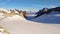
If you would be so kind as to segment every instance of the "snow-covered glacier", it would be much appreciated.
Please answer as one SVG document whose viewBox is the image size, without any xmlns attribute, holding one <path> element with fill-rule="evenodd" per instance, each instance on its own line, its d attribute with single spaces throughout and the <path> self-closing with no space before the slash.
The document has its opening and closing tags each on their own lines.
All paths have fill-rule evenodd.
<svg viewBox="0 0 60 34">
<path fill-rule="evenodd" d="M 34 18 L 29 20 L 27 20 L 25 18 L 23 18 L 17 15 L 15 15 L 11 17 L 4 18 L 5 16 L 2 16 L 2 14 L 0 14 L 0 19 L 2 19 L 2 20 L 0 20 L 0 25 L 2 26 L 11 33 L 10 34 L 60 34 L 60 24 L 56 24 L 56 23 L 54 23 L 55 22 L 57 21 L 57 23 L 60 22 L 59 20 L 60 20 L 60 14 L 56 14 L 54 13 L 53 15 L 49 14 L 47 15 L 45 14 L 45 15 L 39 16 L 40 17 Z M 47 23 L 44 23 L 44 22 L 47 22 Z M 50 24 L 47 24 L 47 23 L 50 23 Z M 2 18 L 4 18 L 3 20 Z M 53 24 L 52 24 L 53 23 Z"/>
</svg>

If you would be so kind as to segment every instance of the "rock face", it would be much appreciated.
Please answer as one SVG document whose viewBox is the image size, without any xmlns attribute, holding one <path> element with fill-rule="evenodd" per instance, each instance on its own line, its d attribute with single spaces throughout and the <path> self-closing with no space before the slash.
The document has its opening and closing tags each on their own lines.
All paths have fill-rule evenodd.
<svg viewBox="0 0 60 34">
<path fill-rule="evenodd" d="M 52 12 L 52 11 L 57 12 L 59 12 L 60 14 L 60 7 L 54 7 L 56 8 L 52 8 L 48 9 L 49 8 L 42 8 L 44 9 L 40 10 L 36 13 L 38 15 L 34 17 L 38 17 L 44 14 L 48 14 Z"/>
<path fill-rule="evenodd" d="M 54 11 L 59 11 L 60 13 L 60 7 L 54 7 L 56 8 L 52 8 L 49 10 Z"/>
<path fill-rule="evenodd" d="M 3 13 L 3 16 L 10 17 L 15 16 L 13 15 L 18 15 L 24 18 L 26 17 L 26 11 L 22 11 L 15 9 L 13 10 L 9 9 L 11 10 L 0 9 L 0 13 Z"/>
<path fill-rule="evenodd" d="M 23 17 L 26 18 L 26 13 L 27 15 L 26 11 L 21 11 L 23 10 L 20 11 L 16 9 L 15 9 L 18 13 L 18 15 Z"/>
<path fill-rule="evenodd" d="M 36 13 L 38 15 L 36 16 L 35 17 L 35 18 L 40 16 L 44 14 L 47 14 L 51 12 L 48 8 L 42 8 L 44 9 L 40 10 Z"/>
</svg>

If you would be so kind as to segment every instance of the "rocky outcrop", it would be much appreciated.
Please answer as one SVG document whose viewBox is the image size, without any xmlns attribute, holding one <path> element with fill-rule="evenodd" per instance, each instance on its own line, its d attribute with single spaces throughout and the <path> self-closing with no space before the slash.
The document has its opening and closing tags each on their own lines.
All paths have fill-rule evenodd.
<svg viewBox="0 0 60 34">
<path fill-rule="evenodd" d="M 26 17 L 26 11 L 18 10 L 18 9 L 14 9 L 13 11 L 11 8 L 10 10 L 0 9 L 0 13 L 3 13 L 3 16 L 5 16 L 5 17 L 11 17 L 15 15 L 19 15 L 19 16 L 24 18 Z M 16 12 L 18 12 L 16 13 Z M 10 12 L 9 11 L 10 11 Z M 9 12 L 9 13 L 8 13 Z"/>
<path fill-rule="evenodd" d="M 49 8 L 51 9 L 46 8 L 42 8 L 44 9 L 38 11 L 36 14 L 38 15 L 34 17 L 38 17 L 44 14 L 48 14 L 52 12 L 52 11 L 59 12 L 60 12 L 60 7 L 56 7 L 54 8 Z"/>
<path fill-rule="evenodd" d="M 52 8 L 49 10 L 55 11 L 59 11 L 60 13 L 60 7 L 54 7 L 56 8 Z"/>
<path fill-rule="evenodd" d="M 40 10 L 36 13 L 38 15 L 36 16 L 35 17 L 35 18 L 40 16 L 44 14 L 48 14 L 52 11 L 47 8 L 42 8 L 44 9 Z"/>
</svg>

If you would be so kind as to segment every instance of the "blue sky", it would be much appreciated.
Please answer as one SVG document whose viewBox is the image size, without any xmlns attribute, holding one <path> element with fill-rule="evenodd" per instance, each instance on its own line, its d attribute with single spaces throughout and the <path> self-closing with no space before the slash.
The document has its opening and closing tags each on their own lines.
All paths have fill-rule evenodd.
<svg viewBox="0 0 60 34">
<path fill-rule="evenodd" d="M 60 0 L 0 0 L 0 8 L 13 9 L 17 8 L 15 9 L 27 10 L 31 10 L 35 11 L 41 9 L 45 7 L 51 8 L 52 7 L 60 6 Z"/>
</svg>

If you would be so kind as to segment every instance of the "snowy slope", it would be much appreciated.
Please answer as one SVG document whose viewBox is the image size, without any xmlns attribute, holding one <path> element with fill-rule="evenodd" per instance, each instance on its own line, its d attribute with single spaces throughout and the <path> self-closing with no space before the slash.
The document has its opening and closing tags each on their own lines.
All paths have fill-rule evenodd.
<svg viewBox="0 0 60 34">
<path fill-rule="evenodd" d="M 54 24 L 60 24 L 60 13 L 58 12 L 54 12 L 54 11 L 48 14 L 45 14 L 36 18 L 30 20 L 32 21 L 42 23 Z M 31 17 L 30 16 L 30 18 L 31 18 Z"/>
<path fill-rule="evenodd" d="M 60 34 L 60 24 L 48 24 L 38 23 L 26 20 L 23 18 L 17 15 L 16 15 L 12 17 L 8 17 L 2 20 L 0 20 L 0 25 L 2 26 L 10 32 L 10 34 Z M 0 16 L 1 18 L 0 19 L 4 17 L 4 15 L 3 17 L 1 13 Z M 37 19 L 37 18 L 36 17 L 36 19 Z"/>
</svg>

